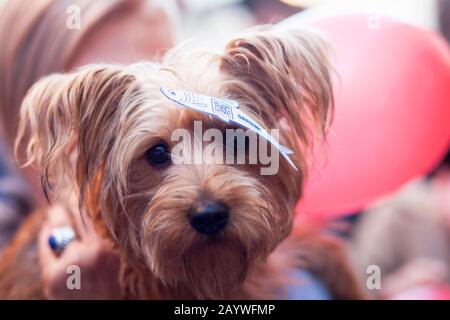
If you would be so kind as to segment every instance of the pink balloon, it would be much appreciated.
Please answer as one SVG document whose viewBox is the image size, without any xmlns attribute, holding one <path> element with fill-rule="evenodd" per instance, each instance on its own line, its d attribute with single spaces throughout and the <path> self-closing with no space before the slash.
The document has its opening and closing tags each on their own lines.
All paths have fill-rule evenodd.
<svg viewBox="0 0 450 320">
<path fill-rule="evenodd" d="M 313 18 L 312 24 L 325 32 L 333 47 L 339 79 L 335 81 L 335 117 L 328 140 L 328 145 L 315 152 L 315 164 L 309 176 L 303 198 L 298 207 L 298 212 L 323 217 L 338 215 L 361 209 L 380 197 L 395 190 L 410 179 L 425 174 L 437 164 L 448 149 L 450 141 L 450 56 L 448 43 L 435 33 L 417 28 L 385 17 L 379 17 L 376 29 L 369 28 L 371 16 L 360 14 Z M 305 17 L 301 14 L 284 21 L 284 25 L 292 26 L 304 23 Z"/>
</svg>

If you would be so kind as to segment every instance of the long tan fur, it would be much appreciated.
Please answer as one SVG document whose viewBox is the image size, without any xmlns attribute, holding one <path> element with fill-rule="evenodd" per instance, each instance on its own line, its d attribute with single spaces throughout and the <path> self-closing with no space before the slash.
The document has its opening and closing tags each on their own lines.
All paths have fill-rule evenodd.
<svg viewBox="0 0 450 320">
<path fill-rule="evenodd" d="M 322 41 L 309 31 L 280 32 L 268 27 L 260 27 L 246 32 L 230 41 L 222 55 L 178 48 L 168 53 L 160 64 L 145 62 L 128 66 L 92 65 L 69 74 L 57 74 L 43 79 L 33 86 L 23 103 L 17 144 L 18 158 L 25 157 L 25 163 L 35 165 L 42 174 L 42 185 L 51 202 L 67 202 L 74 194 L 78 196 L 81 212 L 93 219 L 100 234 L 112 240 L 121 256 L 120 280 L 128 298 L 273 298 L 289 281 L 285 276 L 291 270 L 300 267 L 308 268 L 325 282 L 337 298 L 357 298 L 361 296 L 342 248 L 316 234 L 292 232 L 295 204 L 300 196 L 308 165 L 308 153 L 314 141 L 324 136 L 332 110 L 332 91 L 326 47 Z M 249 114 L 267 129 L 280 129 L 280 142 L 295 151 L 294 161 L 299 170 L 295 170 L 281 157 L 278 175 L 262 176 L 252 165 L 172 165 L 162 169 L 151 168 L 143 156 L 146 150 L 159 141 L 170 141 L 171 133 L 178 128 L 192 130 L 193 120 L 202 120 L 205 127 L 224 128 L 223 123 L 201 114 L 174 105 L 161 95 L 160 87 L 187 90 L 237 101 L 243 111 Z M 226 203 L 230 209 L 230 222 L 220 234 L 212 240 L 197 233 L 190 227 L 186 214 L 195 204 L 205 197 Z M 12 296 L 13 289 L 5 285 L 11 277 L 7 271 L 17 262 L 10 254 L 3 257 L 0 266 L 0 296 Z M 20 252 L 28 248 L 29 243 L 15 240 L 8 252 Z M 339 278 L 346 279 L 347 293 Z M 330 267 L 340 271 L 335 273 L 326 272 Z M 30 292 L 24 292 L 23 297 L 29 297 Z"/>
</svg>

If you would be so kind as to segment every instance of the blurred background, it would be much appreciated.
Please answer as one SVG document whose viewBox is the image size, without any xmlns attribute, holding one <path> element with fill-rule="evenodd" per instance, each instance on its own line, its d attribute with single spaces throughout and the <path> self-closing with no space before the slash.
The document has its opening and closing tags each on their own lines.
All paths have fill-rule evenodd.
<svg viewBox="0 0 450 320">
<path fill-rule="evenodd" d="M 18 106 L 29 87 L 39 78 L 49 73 L 66 71 L 83 64 L 102 61 L 127 63 L 160 56 L 171 47 L 184 42 L 220 50 L 235 33 L 258 24 L 278 23 L 294 15 L 300 23 L 310 18 L 327 22 L 328 17 L 363 14 L 367 17 L 364 29 L 378 28 L 382 25 L 415 26 L 399 35 L 398 41 L 392 38 L 383 46 L 383 41 L 395 33 L 381 33 L 379 37 L 346 29 L 346 42 L 355 34 L 355 41 L 348 45 L 346 53 L 357 52 L 367 43 L 375 58 L 360 61 L 353 57 L 355 65 L 364 74 L 364 66 L 374 65 L 367 73 L 379 69 L 387 77 L 392 76 L 394 81 L 380 80 L 380 87 L 360 94 L 368 101 L 377 100 L 368 94 L 396 99 L 401 94 L 412 96 L 414 101 L 426 101 L 418 111 L 416 119 L 428 119 L 424 126 L 415 126 L 409 133 L 411 145 L 403 159 L 423 159 L 424 164 L 410 171 L 384 189 L 379 189 L 362 201 L 333 208 L 319 209 L 325 232 L 332 232 L 346 241 L 369 295 L 378 299 L 450 299 L 450 176 L 448 151 L 450 122 L 448 96 L 450 67 L 448 45 L 450 37 L 450 0 L 215 0 L 140 1 L 136 0 L 93 0 L 88 1 L 44 0 L 40 1 L 0 0 L 0 113 L 2 139 L 0 143 L 0 248 L 7 243 L 24 217 L 43 200 L 38 179 L 33 173 L 18 169 L 12 159 L 12 144 L 15 136 Z M 388 161 L 373 143 L 362 153 L 381 166 L 363 170 L 374 172 L 363 183 L 368 186 L 380 184 L 383 176 L 396 176 L 409 161 L 404 161 L 385 172 L 382 164 Z M 342 93 L 350 100 L 341 99 L 338 91 L 336 118 L 339 125 L 334 132 L 337 137 L 343 125 L 341 113 L 348 106 L 341 101 L 351 101 L 354 87 L 346 86 L 349 78 L 359 84 L 362 78 L 346 77 L 346 68 L 337 69 L 343 73 Z M 350 165 L 340 172 L 359 166 L 366 158 L 345 153 L 345 161 Z M 354 188 L 340 200 L 364 190 L 350 180 L 346 184 Z M 325 24 L 332 35 L 338 35 L 340 25 L 331 23 Z M 396 123 L 399 132 L 408 127 L 408 116 Z M 316 195 L 322 202 L 327 204 L 327 192 L 338 192 L 336 188 Z M 372 136 L 379 136 L 385 122 L 381 120 Z M 405 42 L 404 52 L 395 51 L 403 39 L 412 39 Z M 420 149 L 423 144 L 416 141 L 423 137 L 433 137 L 424 142 L 429 148 Z M 355 137 L 372 127 L 360 126 L 360 131 L 351 133 Z M 297 210 L 300 215 L 312 206 L 307 204 Z M 405 84 L 409 79 L 419 81 L 409 87 Z M 307 189 L 306 198 L 311 199 L 314 192 Z M 389 139 L 380 144 L 390 145 L 395 141 Z M 429 118 L 419 112 L 436 113 Z M 343 140 L 342 144 L 351 146 L 353 141 Z M 378 108 L 374 114 L 379 115 L 386 110 Z M 376 61 L 377 52 L 386 54 Z M 393 70 L 398 61 L 400 71 Z M 396 108 L 385 103 L 389 111 Z M 310 214 L 308 221 L 319 215 Z M 358 39 L 356 34 L 369 35 Z M 428 91 L 418 92 L 427 85 Z M 396 22 L 385 22 L 386 17 Z M 412 68 L 423 66 L 420 71 Z M 329 161 L 333 163 L 333 151 Z M 410 106 L 405 105 L 402 113 Z"/>
<path fill-rule="evenodd" d="M 276 23 L 305 9 L 319 9 L 323 12 L 330 15 L 341 13 L 358 12 L 366 12 L 370 14 L 389 16 L 413 24 L 436 30 L 441 30 L 440 23 L 440 12 L 439 5 L 444 6 L 447 1 L 431 0 L 398 0 L 394 1 L 384 0 L 284 0 L 280 1 L 264 0 L 249 0 L 245 1 L 235 0 L 219 0 L 215 1 L 199 0 L 178 1 L 181 15 L 181 39 L 194 39 L 201 43 L 219 47 L 232 35 L 242 30 L 257 24 Z"/>
</svg>

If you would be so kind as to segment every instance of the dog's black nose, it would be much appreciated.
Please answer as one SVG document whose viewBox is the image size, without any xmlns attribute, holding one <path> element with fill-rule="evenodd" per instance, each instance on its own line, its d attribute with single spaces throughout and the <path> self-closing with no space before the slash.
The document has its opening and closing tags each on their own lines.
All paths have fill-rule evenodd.
<svg viewBox="0 0 450 320">
<path fill-rule="evenodd" d="M 191 209 L 190 216 L 190 221 L 191 225 L 194 229 L 200 233 L 207 235 L 214 235 L 225 227 L 228 221 L 229 215 L 229 209 L 227 205 L 222 202 L 210 201 L 201 201 L 195 206 Z"/>
</svg>

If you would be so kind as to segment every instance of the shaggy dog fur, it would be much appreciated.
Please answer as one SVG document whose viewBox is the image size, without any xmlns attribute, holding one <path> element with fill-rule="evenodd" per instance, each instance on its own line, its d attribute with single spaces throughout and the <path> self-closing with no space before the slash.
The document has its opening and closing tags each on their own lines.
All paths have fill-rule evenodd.
<svg viewBox="0 0 450 320">
<path fill-rule="evenodd" d="M 57 74 L 44 78 L 34 85 L 23 101 L 17 148 L 26 155 L 26 165 L 35 164 L 42 174 L 42 185 L 51 203 L 68 202 L 70 197 L 77 195 L 80 211 L 91 218 L 100 234 L 111 239 L 121 257 L 120 281 L 127 298 L 208 298 L 252 299 L 281 297 L 291 270 L 301 267 L 309 270 L 323 281 L 335 298 L 362 298 L 362 292 L 348 262 L 342 245 L 330 238 L 311 231 L 293 231 L 294 206 L 300 197 L 307 167 L 308 153 L 313 142 L 323 135 L 328 125 L 333 102 L 329 67 L 326 45 L 309 31 L 280 32 L 269 26 L 252 29 L 230 41 L 223 54 L 187 50 L 181 47 L 170 51 L 159 64 L 146 62 L 128 66 L 106 65 L 92 65 L 69 74 Z M 278 175 L 259 175 L 260 165 L 236 165 L 210 164 L 153 166 L 146 161 L 146 150 L 163 141 L 171 148 L 170 135 L 177 128 L 193 129 L 193 120 L 201 120 L 204 128 L 227 129 L 229 125 L 203 114 L 176 106 L 161 95 L 160 87 L 185 90 L 238 101 L 241 109 L 269 129 L 280 129 L 280 142 L 294 151 L 293 160 L 299 170 L 295 170 L 281 157 Z M 19 298 L 42 298 L 36 250 L 36 237 L 46 213 L 42 208 L 26 221 L 0 260 L 0 297 Z M 219 201 L 229 207 L 229 221 L 225 228 L 213 236 L 202 235 L 191 227 L 188 217 L 191 208 L 201 205 L 205 201 Z"/>
</svg>

